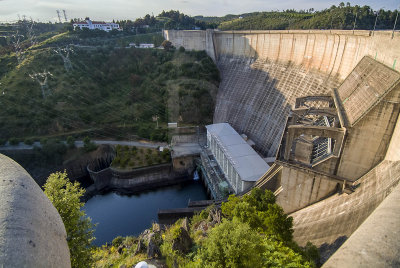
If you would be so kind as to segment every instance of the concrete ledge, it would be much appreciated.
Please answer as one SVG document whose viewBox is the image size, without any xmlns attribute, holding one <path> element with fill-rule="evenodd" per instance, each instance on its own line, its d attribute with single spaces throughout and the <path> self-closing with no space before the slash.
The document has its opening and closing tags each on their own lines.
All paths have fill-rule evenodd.
<svg viewBox="0 0 400 268">
<path fill-rule="evenodd" d="M 388 267 L 400 267 L 400 183 L 382 202 L 364 222 L 323 266 L 324 268 L 337 267 Z"/>
<path fill-rule="evenodd" d="M 7 157 L 0 154 L 0 263 L 2 267 L 71 267 L 69 250 L 66 238 L 66 231 L 60 216 L 55 208 L 40 188 L 31 177 L 19 164 Z"/>
</svg>

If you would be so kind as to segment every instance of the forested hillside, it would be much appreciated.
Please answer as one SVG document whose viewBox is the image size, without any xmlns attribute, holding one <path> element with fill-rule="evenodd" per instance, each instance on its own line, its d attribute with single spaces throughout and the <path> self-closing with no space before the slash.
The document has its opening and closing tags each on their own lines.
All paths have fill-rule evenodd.
<svg viewBox="0 0 400 268">
<path fill-rule="evenodd" d="M 98 45 L 108 38 L 95 37 L 77 39 L 90 45 L 64 45 L 76 37 L 74 33 L 65 32 L 54 36 L 24 50 L 18 61 L 15 52 L 3 53 L 0 58 L 0 138 L 3 142 L 12 138 L 28 138 L 38 139 L 43 136 L 81 136 L 86 135 L 99 138 L 122 138 L 136 136 L 157 140 L 166 140 L 166 122 L 178 121 L 182 124 L 203 124 L 212 122 L 214 102 L 219 81 L 219 73 L 211 59 L 203 52 L 187 52 L 183 50 L 145 49 L 118 47 L 119 41 L 125 37 L 114 39 L 114 45 Z"/>
<path fill-rule="evenodd" d="M 353 29 L 355 21 L 355 29 L 362 29 L 373 30 L 376 19 L 376 29 L 393 29 L 397 11 L 385 10 L 374 10 L 368 6 L 353 6 L 349 3 L 344 4 L 343 2 L 336 6 L 334 5 L 327 9 L 319 11 L 315 11 L 312 7 L 307 10 L 291 10 L 264 12 L 257 12 L 234 15 L 230 14 L 223 17 L 210 17 L 196 16 L 195 19 L 210 23 L 214 23 L 218 24 L 218 29 L 223 30 L 271 30 L 294 29 Z M 400 28 L 398 25 L 396 29 Z"/>
</svg>

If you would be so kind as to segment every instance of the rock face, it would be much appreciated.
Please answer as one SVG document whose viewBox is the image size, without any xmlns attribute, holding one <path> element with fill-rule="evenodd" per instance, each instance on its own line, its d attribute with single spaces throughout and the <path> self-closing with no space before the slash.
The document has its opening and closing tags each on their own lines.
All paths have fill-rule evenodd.
<svg viewBox="0 0 400 268">
<path fill-rule="evenodd" d="M 11 159 L 5 156 L 0 154 L 0 232 L 1 236 L 0 243 L 0 266 L 9 267 L 71 267 L 69 250 L 66 238 L 67 237 L 64 225 L 60 216 L 55 208 L 40 188 L 23 168 Z"/>
<path fill-rule="evenodd" d="M 147 256 L 150 258 L 152 258 L 157 256 L 161 256 L 161 252 L 159 246 L 160 246 L 157 240 L 156 234 L 154 233 L 152 233 L 149 237 L 147 251 Z"/>
<path fill-rule="evenodd" d="M 139 239 L 138 244 L 136 250 L 134 254 L 136 255 L 140 253 L 145 251 L 145 245 L 142 239 Z"/>
<path fill-rule="evenodd" d="M 173 240 L 172 245 L 172 249 L 175 250 L 176 250 L 182 253 L 188 253 L 191 249 L 192 245 L 192 241 L 188 232 L 182 227 L 180 227 L 180 229 L 178 237 Z"/>
<path fill-rule="evenodd" d="M 188 232 L 189 232 L 189 221 L 187 217 L 186 216 L 182 222 L 181 226 Z"/>
</svg>

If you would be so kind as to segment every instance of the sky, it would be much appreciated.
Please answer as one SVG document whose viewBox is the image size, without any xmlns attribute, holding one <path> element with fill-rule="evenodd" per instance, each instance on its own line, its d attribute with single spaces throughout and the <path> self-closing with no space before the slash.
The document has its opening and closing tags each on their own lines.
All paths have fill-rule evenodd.
<svg viewBox="0 0 400 268">
<path fill-rule="evenodd" d="M 18 19 L 18 15 L 23 16 L 44 22 L 50 21 L 54 22 L 57 18 L 56 10 L 66 10 L 68 19 L 89 17 L 92 19 L 110 21 L 113 19 L 129 19 L 133 20 L 144 15 L 153 13 L 155 16 L 163 10 L 178 10 L 188 15 L 221 16 L 228 14 L 239 14 L 248 12 L 293 9 L 307 9 L 312 8 L 319 10 L 327 8 L 333 5 L 337 5 L 342 1 L 322 0 L 288 0 L 284 1 L 268 0 L 159 0 L 66 0 L 62 1 L 58 0 L 0 0 L 0 22 L 10 21 L 14 21 Z M 358 0 L 349 2 L 353 5 L 368 5 L 375 9 L 383 8 L 393 10 L 400 7 L 400 0 L 370 0 L 360 1 Z"/>
</svg>

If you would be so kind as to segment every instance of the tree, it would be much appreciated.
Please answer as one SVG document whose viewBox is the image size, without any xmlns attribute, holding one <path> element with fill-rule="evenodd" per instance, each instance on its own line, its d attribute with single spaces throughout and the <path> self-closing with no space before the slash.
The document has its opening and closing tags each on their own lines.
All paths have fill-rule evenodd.
<svg viewBox="0 0 400 268">
<path fill-rule="evenodd" d="M 87 135 L 83 140 L 84 145 L 83 148 L 85 152 L 89 152 L 97 149 L 97 145 L 94 142 L 93 143 Z"/>
<path fill-rule="evenodd" d="M 66 141 L 69 148 L 75 148 L 75 141 L 73 137 L 72 136 L 68 136 Z"/>
<path fill-rule="evenodd" d="M 221 206 L 222 212 L 227 219 L 237 219 L 242 222 L 248 223 L 251 228 L 267 235 L 278 239 L 284 242 L 291 242 L 292 240 L 293 228 L 292 217 L 288 217 L 280 206 L 275 203 L 275 197 L 271 191 L 264 191 L 258 188 L 254 188 L 249 195 L 246 195 L 241 198 L 232 195 L 228 197 L 228 202 L 224 202 Z"/>
<path fill-rule="evenodd" d="M 94 226 L 91 222 L 91 219 L 86 216 L 85 212 L 81 208 L 85 204 L 79 200 L 85 192 L 78 182 L 71 183 L 67 177 L 67 174 L 64 170 L 64 173 L 58 172 L 54 173 L 49 176 L 45 185 L 44 186 L 44 192 L 49 199 L 53 204 L 59 213 L 63 221 L 67 234 L 67 239 L 71 257 L 71 263 L 72 267 L 90 267 L 92 263 L 92 256 L 91 251 L 93 247 L 92 244 L 93 240 L 95 239 L 93 235 L 94 231 Z"/>
<path fill-rule="evenodd" d="M 211 230 L 208 237 L 204 242 L 199 254 L 196 256 L 195 263 L 200 265 L 197 267 L 262 267 L 263 256 L 264 249 L 262 237 L 255 231 L 250 228 L 248 224 L 235 220 L 234 221 L 226 220 Z"/>
</svg>

